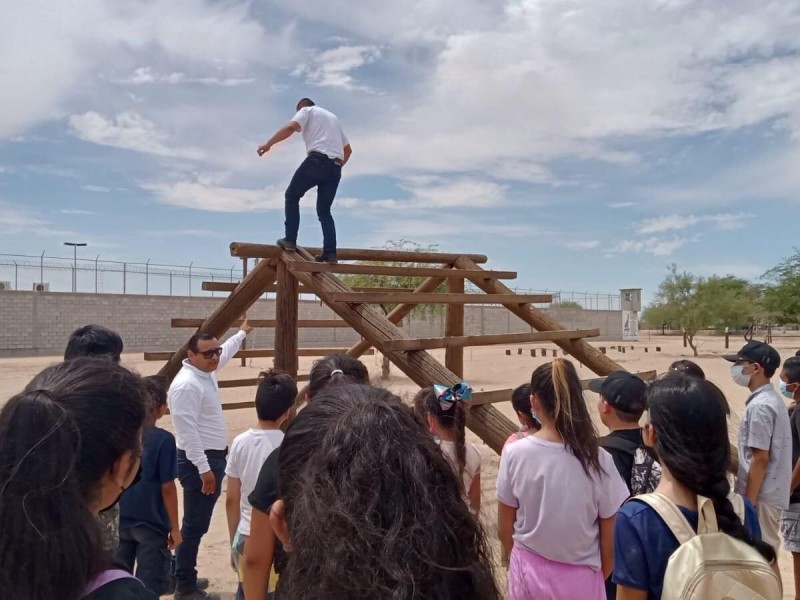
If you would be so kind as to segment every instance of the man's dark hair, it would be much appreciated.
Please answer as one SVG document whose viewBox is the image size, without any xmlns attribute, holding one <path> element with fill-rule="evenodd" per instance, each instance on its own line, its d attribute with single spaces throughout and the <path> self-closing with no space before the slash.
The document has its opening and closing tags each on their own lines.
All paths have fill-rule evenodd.
<svg viewBox="0 0 800 600">
<path fill-rule="evenodd" d="M 260 374 L 260 380 L 256 394 L 255 402 L 258 419 L 264 421 L 276 421 L 293 406 L 298 392 L 296 383 L 290 375 L 269 370 Z"/>
<path fill-rule="evenodd" d="M 297 103 L 297 109 L 299 110 L 300 108 L 309 107 L 315 106 L 315 104 L 310 98 L 304 97 Z"/>
<path fill-rule="evenodd" d="M 800 357 L 795 356 L 788 359 L 784 362 L 783 371 L 787 378 L 789 383 L 800 383 Z"/>
<path fill-rule="evenodd" d="M 209 333 L 203 332 L 198 332 L 191 337 L 188 342 L 188 349 L 195 353 L 199 352 L 198 351 L 198 343 L 201 341 L 207 341 L 212 340 L 217 337 Z"/>
<path fill-rule="evenodd" d="M 109 357 L 114 362 L 119 362 L 123 347 L 122 338 L 115 332 L 105 327 L 91 324 L 80 328 L 71 333 L 64 355 L 64 360 L 70 360 L 81 357 Z"/>
<path fill-rule="evenodd" d="M 151 402 L 151 409 L 156 409 L 167 404 L 167 378 L 161 375 L 151 375 L 143 378 L 143 382 L 149 395 Z"/>
</svg>

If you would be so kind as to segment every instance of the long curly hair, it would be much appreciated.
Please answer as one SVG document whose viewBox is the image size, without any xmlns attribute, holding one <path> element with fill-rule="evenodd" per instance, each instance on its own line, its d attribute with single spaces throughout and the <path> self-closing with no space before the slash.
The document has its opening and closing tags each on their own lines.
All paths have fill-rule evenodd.
<svg viewBox="0 0 800 600">
<path fill-rule="evenodd" d="M 281 449 L 279 465 L 279 497 L 283 499 L 292 549 L 280 581 L 280 594 L 282 599 L 371 600 L 378 598 L 389 600 L 497 600 L 501 598 L 493 577 L 490 554 L 483 529 L 463 501 L 458 480 L 433 439 L 420 426 L 412 410 L 390 392 L 363 385 L 340 385 L 327 388 L 289 425 Z"/>
</svg>

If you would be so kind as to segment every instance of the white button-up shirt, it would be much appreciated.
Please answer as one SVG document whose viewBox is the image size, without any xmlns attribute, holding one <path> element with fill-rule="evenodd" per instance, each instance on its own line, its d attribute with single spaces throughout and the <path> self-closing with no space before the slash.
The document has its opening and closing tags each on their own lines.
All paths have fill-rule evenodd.
<svg viewBox="0 0 800 600">
<path fill-rule="evenodd" d="M 176 434 L 177 448 L 184 451 L 189 459 L 197 468 L 199 473 L 205 473 L 211 470 L 204 450 L 224 450 L 227 446 L 228 433 L 222 409 L 216 372 L 209 373 L 196 368 L 184 359 L 182 368 L 173 380 L 168 393 L 168 403 Z M 246 336 L 243 331 L 239 331 L 224 343 L 217 370 L 221 369 L 238 351 Z"/>
</svg>

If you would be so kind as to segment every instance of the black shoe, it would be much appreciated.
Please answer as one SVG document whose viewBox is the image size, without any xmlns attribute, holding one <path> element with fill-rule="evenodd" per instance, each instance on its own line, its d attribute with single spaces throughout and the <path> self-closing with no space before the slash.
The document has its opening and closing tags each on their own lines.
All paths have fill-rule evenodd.
<svg viewBox="0 0 800 600">
<path fill-rule="evenodd" d="M 205 578 L 198 578 L 196 581 L 196 588 L 199 590 L 206 590 L 209 586 L 209 579 Z M 167 595 L 174 594 L 176 589 L 176 581 L 174 577 L 171 577 L 170 585 L 169 589 L 161 596 Z"/>
<path fill-rule="evenodd" d="M 324 254 L 315 256 L 315 262 L 334 264 L 339 264 L 335 253 L 331 254 L 322 253 Z"/>
<path fill-rule="evenodd" d="M 296 242 L 287 240 L 286 238 L 282 238 L 277 240 L 276 244 L 282 249 L 288 251 L 293 251 L 291 252 L 297 251 L 297 247 Z"/>
<path fill-rule="evenodd" d="M 221 595 L 214 593 L 208 593 L 197 588 L 194 592 L 175 592 L 174 596 L 174 600 L 221 600 Z"/>
</svg>

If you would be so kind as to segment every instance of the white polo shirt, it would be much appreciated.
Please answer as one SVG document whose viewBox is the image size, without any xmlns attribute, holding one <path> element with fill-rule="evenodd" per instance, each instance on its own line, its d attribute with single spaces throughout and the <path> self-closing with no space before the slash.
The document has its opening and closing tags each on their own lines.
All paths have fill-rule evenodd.
<svg viewBox="0 0 800 600">
<path fill-rule="evenodd" d="M 343 149 L 349 142 L 341 127 L 338 117 L 329 111 L 318 106 L 302 107 L 291 120 L 301 126 L 301 133 L 305 143 L 307 153 L 314 152 L 319 152 L 326 155 L 332 159 L 344 160 L 344 153 Z"/>
<path fill-rule="evenodd" d="M 184 359 L 182 368 L 173 380 L 168 392 L 168 404 L 176 434 L 176 444 L 178 449 L 185 451 L 187 458 L 197 467 L 198 472 L 202 474 L 211 470 L 204 450 L 224 450 L 227 446 L 227 429 L 220 398 L 216 372 L 209 373 L 199 370 Z M 222 353 L 219 360 L 218 370 L 224 366 L 238 351 L 246 336 L 243 331 L 239 331 L 222 345 Z"/>
</svg>

